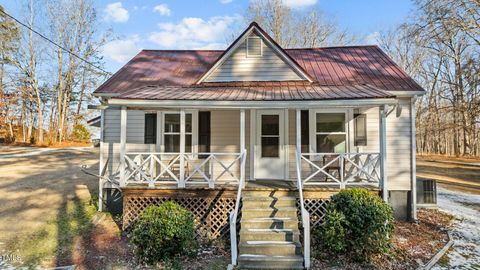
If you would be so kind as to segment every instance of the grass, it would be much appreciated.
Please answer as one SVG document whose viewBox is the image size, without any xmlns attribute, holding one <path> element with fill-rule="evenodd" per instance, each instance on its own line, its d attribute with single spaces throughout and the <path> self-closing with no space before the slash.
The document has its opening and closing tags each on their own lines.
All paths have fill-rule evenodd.
<svg viewBox="0 0 480 270">
<path fill-rule="evenodd" d="M 91 231 L 93 227 L 91 220 L 96 211 L 95 207 L 88 201 L 82 201 L 76 198 L 74 199 L 68 199 L 61 207 L 55 220 L 50 221 L 37 231 L 27 235 L 18 236 L 8 242 L 6 246 L 8 251 L 19 256 L 21 259 L 23 266 L 29 266 L 44 265 L 48 266 L 69 264 L 72 261 L 73 249 L 75 241 L 78 237 Z"/>
</svg>

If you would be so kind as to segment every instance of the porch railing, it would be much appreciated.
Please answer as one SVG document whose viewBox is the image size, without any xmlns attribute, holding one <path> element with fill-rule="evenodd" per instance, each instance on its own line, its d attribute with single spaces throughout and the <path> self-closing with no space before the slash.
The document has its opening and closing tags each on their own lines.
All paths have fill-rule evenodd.
<svg viewBox="0 0 480 270">
<path fill-rule="evenodd" d="M 381 185 L 380 162 L 380 153 L 302 153 L 299 163 L 302 182 L 305 185 L 337 185 L 342 189 L 349 185 L 367 185 L 377 187 Z"/>
<path fill-rule="evenodd" d="M 211 188 L 220 181 L 224 184 L 239 184 L 241 179 L 241 171 L 240 167 L 244 166 L 245 162 L 241 160 L 245 158 L 241 153 L 169 153 L 135 152 L 130 152 L 124 154 L 125 164 L 124 177 L 125 181 L 124 185 L 133 184 L 148 184 L 149 187 L 154 187 L 159 184 L 176 184 L 180 187 L 184 187 L 189 184 L 207 184 Z M 238 167 L 234 166 L 238 163 Z"/>
</svg>

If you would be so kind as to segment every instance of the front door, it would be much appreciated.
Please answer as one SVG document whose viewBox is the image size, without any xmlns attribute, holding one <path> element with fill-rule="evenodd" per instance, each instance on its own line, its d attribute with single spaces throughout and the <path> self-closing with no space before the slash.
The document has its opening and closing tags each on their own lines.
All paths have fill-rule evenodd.
<svg viewBox="0 0 480 270">
<path fill-rule="evenodd" d="M 255 159 L 255 179 L 285 179 L 285 168 L 286 164 L 285 151 L 285 132 L 284 110 L 258 110 L 256 120 L 256 136 Z"/>
</svg>

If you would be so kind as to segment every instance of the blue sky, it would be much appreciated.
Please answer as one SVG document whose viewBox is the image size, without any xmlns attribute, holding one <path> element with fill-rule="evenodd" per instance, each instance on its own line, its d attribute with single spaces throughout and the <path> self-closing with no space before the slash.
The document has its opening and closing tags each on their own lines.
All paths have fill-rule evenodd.
<svg viewBox="0 0 480 270">
<path fill-rule="evenodd" d="M 239 26 L 244 24 L 242 17 L 250 0 L 199 0 L 195 1 L 175 0 L 136 1 L 132 0 L 100 0 L 95 2 L 100 20 L 100 26 L 102 30 L 112 28 L 117 39 L 105 45 L 103 52 L 105 58 L 107 70 L 114 72 L 124 64 L 141 49 L 220 49 L 226 47 L 231 35 Z M 309 9 L 317 5 L 327 16 L 334 18 L 339 25 L 363 38 L 359 43 L 366 44 L 372 43 L 377 32 L 391 28 L 402 22 L 409 14 L 414 6 L 411 0 L 315 0 L 284 0 L 286 4 L 296 9 Z M 20 9 L 18 1 L 0 0 L 0 4 L 13 15 L 19 17 Z"/>
</svg>

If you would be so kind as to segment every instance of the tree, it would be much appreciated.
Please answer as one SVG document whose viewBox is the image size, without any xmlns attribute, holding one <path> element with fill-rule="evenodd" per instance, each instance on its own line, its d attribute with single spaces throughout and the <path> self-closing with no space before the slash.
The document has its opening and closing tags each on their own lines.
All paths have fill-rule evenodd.
<svg viewBox="0 0 480 270">
<path fill-rule="evenodd" d="M 278 42 L 280 46 L 287 48 L 298 47 L 315 47 L 335 45 L 342 45 L 353 42 L 357 39 L 345 30 L 339 28 L 335 22 L 326 18 L 321 11 L 315 8 L 308 11 L 301 11 L 293 10 L 284 4 L 283 0 L 255 0 L 250 2 L 245 16 L 248 21 L 256 21 L 265 30 Z"/>
</svg>

